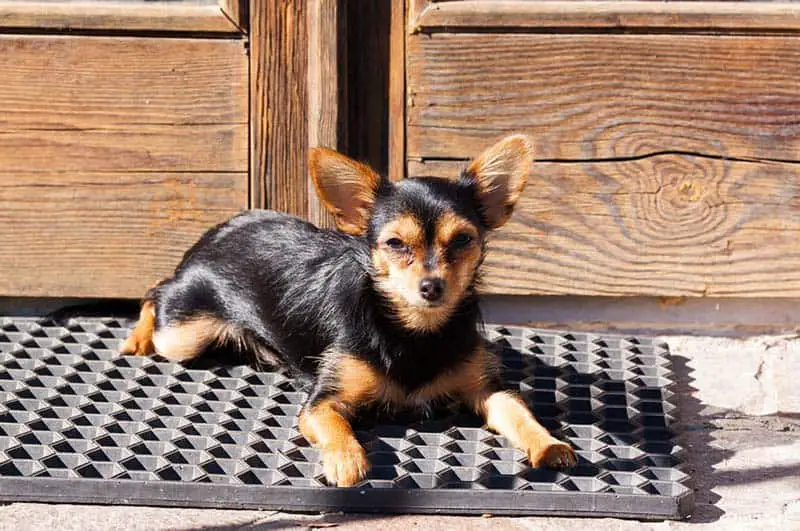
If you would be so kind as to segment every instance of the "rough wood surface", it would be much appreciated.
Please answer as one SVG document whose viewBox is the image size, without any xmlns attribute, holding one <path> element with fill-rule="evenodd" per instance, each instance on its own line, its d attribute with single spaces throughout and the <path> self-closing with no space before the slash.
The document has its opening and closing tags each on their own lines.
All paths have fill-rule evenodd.
<svg viewBox="0 0 800 531">
<path fill-rule="evenodd" d="M 196 40 L 117 38 L 0 36 L 0 69 L 3 79 L 0 85 L 0 172 L 36 171 L 247 171 L 247 64 L 242 42 L 227 40 Z"/>
<path fill-rule="evenodd" d="M 406 173 L 405 138 L 406 117 L 405 113 L 406 99 L 406 63 L 405 58 L 406 36 L 406 4 L 404 0 L 391 0 L 391 7 L 389 77 L 389 134 L 388 151 L 389 165 L 388 172 L 391 179 L 395 181 L 404 178 Z"/>
<path fill-rule="evenodd" d="M 308 51 L 306 9 L 306 0 L 252 0 L 250 7 L 250 60 L 251 188 L 251 206 L 276 209 L 304 217 L 308 216 L 307 159 L 308 142 L 307 117 L 307 71 Z"/>
<path fill-rule="evenodd" d="M 434 34 L 410 36 L 408 54 L 408 105 L 407 151 L 409 159 L 444 158 L 470 158 L 507 131 L 522 131 L 534 135 L 539 159 L 588 160 L 639 156 L 661 152 L 688 152 L 720 157 L 799 160 L 800 134 L 796 119 L 800 114 L 800 48 L 795 37 L 746 37 L 683 35 L 624 35 Z"/>
<path fill-rule="evenodd" d="M 800 297 L 800 164 L 733 161 L 694 155 L 652 155 L 638 160 L 576 163 L 536 163 L 528 185 L 510 223 L 493 236 L 486 264 L 485 291 L 493 293 L 623 296 L 628 295 L 750 297 Z M 409 175 L 456 176 L 465 163 L 452 161 L 436 161 L 410 164 Z"/>
<path fill-rule="evenodd" d="M 307 9 L 308 53 L 308 147 L 327 147 L 333 149 L 341 149 L 339 134 L 339 92 L 340 86 L 339 57 L 339 0 L 309 0 Z M 306 179 L 305 183 L 299 181 L 298 186 L 306 185 L 308 197 L 308 219 L 319 226 L 334 227 L 333 218 L 324 208 L 318 198 L 311 179 Z"/>
<path fill-rule="evenodd" d="M 249 0 L 219 0 L 219 7 L 227 18 L 241 31 L 246 33 L 249 26 Z"/>
<path fill-rule="evenodd" d="M 747 1 L 670 1 L 666 2 L 634 0 L 614 1 L 503 1 L 467 0 L 436 2 L 413 0 L 416 15 L 410 22 L 412 31 L 429 31 L 433 30 L 462 31 L 469 28 L 493 28 L 504 30 L 515 28 L 545 29 L 550 28 L 566 28 L 579 31 L 590 29 L 657 29 L 717 31 L 745 31 L 800 30 L 800 5 L 791 2 Z"/>
<path fill-rule="evenodd" d="M 18 1 L 0 1 L 0 28 L 21 28 L 63 30 L 163 31 L 193 32 L 238 34 L 239 30 L 223 13 L 216 1 L 185 2 L 163 1 L 148 2 L 98 1 L 36 1 L 30 0 Z"/>
<path fill-rule="evenodd" d="M 247 173 L 130 173 L 68 172 L 62 173 L 20 172 L 0 175 L 0 295 L 63 297 L 122 297 L 139 298 L 157 281 L 171 273 L 185 251 L 208 228 L 246 207 L 247 195 Z"/>
<path fill-rule="evenodd" d="M 34 296 L 140 297 L 151 282 L 170 272 L 181 255 L 204 229 L 247 206 L 247 61 L 241 41 L 137 38 L 4 36 L 0 38 L 0 123 L 0 295 Z"/>
</svg>

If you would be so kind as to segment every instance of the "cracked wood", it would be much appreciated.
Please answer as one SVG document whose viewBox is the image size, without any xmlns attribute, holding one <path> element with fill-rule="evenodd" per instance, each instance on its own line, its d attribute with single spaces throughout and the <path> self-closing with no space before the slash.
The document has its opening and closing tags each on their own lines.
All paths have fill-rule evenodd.
<svg viewBox="0 0 800 531">
<path fill-rule="evenodd" d="M 470 158 L 508 131 L 522 131 L 535 136 L 538 158 L 580 160 L 632 157 L 665 151 L 692 152 L 723 157 L 800 160 L 800 75 L 800 51 L 796 37 L 676 35 L 435 34 L 408 37 L 408 157 L 412 160 L 438 158 Z"/>
<path fill-rule="evenodd" d="M 530 180 L 511 221 L 491 238 L 483 289 L 490 293 L 563 295 L 568 294 L 612 296 L 644 295 L 649 296 L 797 297 L 800 293 L 800 164 L 733 161 L 687 155 L 661 155 L 621 162 L 537 163 L 531 172 Z M 465 163 L 452 161 L 432 161 L 427 163 L 411 162 L 408 175 L 456 176 Z"/>
<path fill-rule="evenodd" d="M 526 295 L 793 297 L 800 295 L 800 183 L 798 179 L 800 168 L 800 51 L 793 36 L 493 34 L 412 34 L 408 38 L 407 156 L 409 175 L 454 175 L 464 162 L 505 134 L 518 130 L 534 136 L 539 161 L 511 222 L 493 237 L 484 287 L 487 292 Z"/>
</svg>

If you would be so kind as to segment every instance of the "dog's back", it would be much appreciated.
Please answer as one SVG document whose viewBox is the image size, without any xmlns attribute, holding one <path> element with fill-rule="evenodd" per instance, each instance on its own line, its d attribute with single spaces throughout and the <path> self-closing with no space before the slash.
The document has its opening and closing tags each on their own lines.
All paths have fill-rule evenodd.
<svg viewBox="0 0 800 531">
<path fill-rule="evenodd" d="M 206 326 L 212 321 L 225 321 L 228 340 L 256 342 L 269 350 L 269 359 L 260 361 L 278 361 L 305 372 L 313 371 L 313 361 L 332 340 L 341 323 L 342 307 L 347 307 L 346 295 L 362 291 L 368 268 L 368 251 L 359 239 L 333 231 L 320 229 L 300 219 L 271 211 L 250 211 L 208 231 L 185 255 L 171 280 L 160 285 L 152 296 L 160 302 L 156 306 L 156 329 L 166 329 L 178 322 L 182 323 L 203 320 Z"/>
</svg>

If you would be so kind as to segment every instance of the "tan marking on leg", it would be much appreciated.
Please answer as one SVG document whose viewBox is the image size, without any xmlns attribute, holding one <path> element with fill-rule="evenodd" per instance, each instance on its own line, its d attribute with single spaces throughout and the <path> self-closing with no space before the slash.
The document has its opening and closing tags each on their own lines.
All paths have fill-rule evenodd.
<svg viewBox="0 0 800 531">
<path fill-rule="evenodd" d="M 370 466 L 364 450 L 356 439 L 350 424 L 340 411 L 340 405 L 333 399 L 324 400 L 307 411 L 303 411 L 299 419 L 299 430 L 307 440 L 321 449 L 323 466 L 326 478 L 330 484 L 342 487 L 347 487 L 355 485 L 365 477 L 369 470 Z"/>
<path fill-rule="evenodd" d="M 490 386 L 499 374 L 499 358 L 481 346 L 468 358 L 454 370 L 444 374 L 411 396 L 421 400 L 431 400 L 439 396 L 458 397 L 485 418 L 488 426 L 493 430 L 508 438 L 512 444 L 526 452 L 533 466 L 567 467 L 574 466 L 577 461 L 574 453 L 570 446 L 553 437 L 535 418 L 521 398 L 515 393 L 503 391 L 489 391 Z"/>
<path fill-rule="evenodd" d="M 532 466 L 536 467 L 543 466 L 558 468 L 565 468 L 575 466 L 577 459 L 573 450 L 569 445 L 553 437 L 535 418 L 521 398 L 514 393 L 504 391 L 491 393 L 476 402 L 478 409 L 485 417 L 488 426 L 510 440 L 514 446 L 521 449 L 527 453 Z"/>
<path fill-rule="evenodd" d="M 384 375 L 378 371 L 368 363 L 350 355 L 337 358 L 336 374 L 337 398 L 348 407 L 354 408 L 363 407 L 375 402 L 402 403 L 404 393 Z"/>
<path fill-rule="evenodd" d="M 331 383 L 334 390 L 333 395 L 301 413 L 299 421 L 299 429 L 309 442 L 322 450 L 322 461 L 325 474 L 329 484 L 341 486 L 351 486 L 362 480 L 369 470 L 369 463 L 364 450 L 356 439 L 348 420 L 349 415 L 353 414 L 358 408 L 377 402 L 393 402 L 402 401 L 404 394 L 383 375 L 368 363 L 351 354 L 341 354 L 334 352 L 327 352 L 321 371 L 334 379 Z"/>
<path fill-rule="evenodd" d="M 142 305 L 140 312 L 139 319 L 134 329 L 128 337 L 123 343 L 120 349 L 120 354 L 130 354 L 140 356 L 146 356 L 154 353 L 154 347 L 152 339 L 155 326 L 155 303 L 151 300 L 146 300 Z"/>
<path fill-rule="evenodd" d="M 193 317 L 185 321 L 177 322 L 159 330 L 153 335 L 153 342 L 156 353 L 166 358 L 176 361 L 186 361 L 198 356 L 213 343 L 223 341 L 230 341 L 239 334 L 237 327 L 216 317 L 206 315 Z"/>
</svg>

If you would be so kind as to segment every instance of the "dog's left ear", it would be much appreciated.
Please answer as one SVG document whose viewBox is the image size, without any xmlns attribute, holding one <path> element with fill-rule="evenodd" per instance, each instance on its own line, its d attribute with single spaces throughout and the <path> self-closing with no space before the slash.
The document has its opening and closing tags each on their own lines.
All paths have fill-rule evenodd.
<svg viewBox="0 0 800 531">
<path fill-rule="evenodd" d="M 507 222 L 527 182 L 529 172 L 533 162 L 534 150 L 532 140 L 526 135 L 513 135 L 504 138 L 474 159 L 462 174 L 461 181 L 476 188 L 476 197 L 488 229 L 497 229 Z"/>
<path fill-rule="evenodd" d="M 345 233 L 359 236 L 366 233 L 375 199 L 382 182 L 380 175 L 368 166 L 327 148 L 315 148 L 310 151 L 309 160 L 309 168 L 318 196 L 325 207 L 334 217 L 338 229 Z"/>
</svg>

